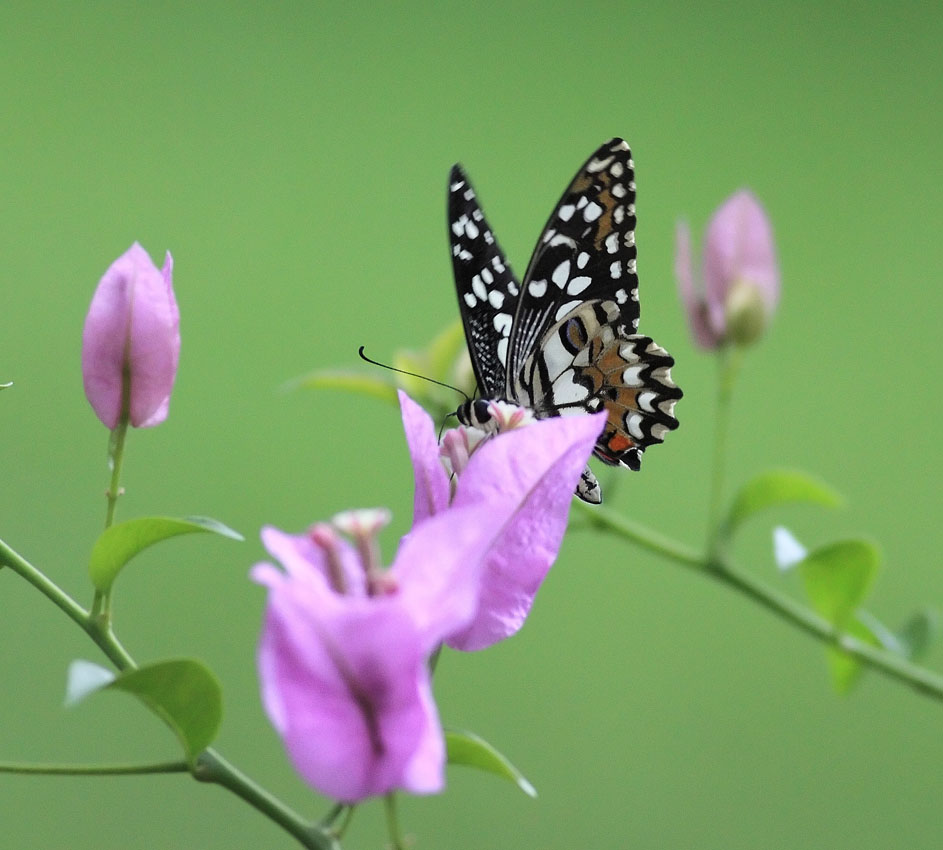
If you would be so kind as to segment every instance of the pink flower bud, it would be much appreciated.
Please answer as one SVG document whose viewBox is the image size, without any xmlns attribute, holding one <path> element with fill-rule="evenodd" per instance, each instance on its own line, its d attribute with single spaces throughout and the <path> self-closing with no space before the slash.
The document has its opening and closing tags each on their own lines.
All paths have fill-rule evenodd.
<svg viewBox="0 0 943 850">
<path fill-rule="evenodd" d="M 95 291 L 84 326 L 82 353 L 82 368 L 85 393 L 96 414 L 106 427 L 113 430 L 124 415 L 133 427 L 150 427 L 161 423 L 167 416 L 170 396 L 176 374 L 180 349 L 179 314 L 172 286 L 172 256 L 167 253 L 163 269 L 158 270 L 145 250 L 136 242 L 108 268 Z"/>
<path fill-rule="evenodd" d="M 728 342 L 745 345 L 756 341 L 768 325 L 777 307 L 780 293 L 780 280 L 771 225 L 763 208 L 753 194 L 742 189 L 725 201 L 712 217 L 705 236 L 702 267 L 703 291 L 697 291 L 691 266 L 689 236 L 686 225 L 678 228 L 675 269 L 681 295 L 695 341 L 703 348 L 714 349 Z"/>
</svg>

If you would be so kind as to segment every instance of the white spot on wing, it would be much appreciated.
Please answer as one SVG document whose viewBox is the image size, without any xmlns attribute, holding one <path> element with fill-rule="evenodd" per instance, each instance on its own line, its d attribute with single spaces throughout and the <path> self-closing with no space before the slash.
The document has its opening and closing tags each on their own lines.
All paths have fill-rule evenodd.
<svg viewBox="0 0 943 850">
<path fill-rule="evenodd" d="M 572 279 L 565 289 L 568 295 L 577 295 L 585 290 L 592 282 L 592 278 L 588 276 L 579 276 Z"/>
<path fill-rule="evenodd" d="M 560 207 L 558 212 L 558 216 L 561 220 L 565 221 L 569 221 L 575 211 L 575 207 L 571 204 L 567 204 Z"/>
<path fill-rule="evenodd" d="M 475 274 L 472 279 L 472 290 L 477 297 L 483 301 L 487 299 L 487 289 L 482 280 L 479 274 Z"/>
<path fill-rule="evenodd" d="M 503 337 L 498 343 L 496 350 L 497 356 L 502 365 L 506 366 L 508 343 L 508 337 Z"/>
<path fill-rule="evenodd" d="M 601 206 L 595 202 L 592 202 L 587 205 L 583 211 L 583 217 L 586 222 L 592 222 L 599 218 L 603 210 Z"/>
<path fill-rule="evenodd" d="M 542 298 L 546 292 L 547 288 L 547 280 L 542 280 L 538 281 L 534 280 L 529 283 L 528 287 L 528 291 L 530 295 L 536 298 Z"/>
<path fill-rule="evenodd" d="M 618 249 L 618 235 L 614 232 L 608 235 L 605 240 L 605 246 L 608 253 L 616 253 Z"/>
<path fill-rule="evenodd" d="M 513 322 L 512 317 L 506 313 L 497 313 L 494 317 L 493 322 L 494 328 L 506 338 L 509 334 Z"/>
<path fill-rule="evenodd" d="M 469 292 L 465 292 L 463 296 L 464 301 L 469 308 L 473 308 L 476 306 L 477 300 L 473 294 Z"/>
<path fill-rule="evenodd" d="M 489 292 L 488 297 L 488 301 L 493 308 L 498 309 L 502 307 L 505 295 L 499 290 L 495 289 Z"/>
<path fill-rule="evenodd" d="M 558 265 L 554 270 L 551 277 L 552 280 L 558 287 L 563 288 L 569 278 L 570 270 L 570 260 L 565 260 Z"/>
<path fill-rule="evenodd" d="M 640 372 L 642 368 L 641 364 L 627 367 L 622 374 L 622 381 L 625 386 L 633 388 L 642 386 L 642 382 L 640 376 Z"/>
<path fill-rule="evenodd" d="M 611 279 L 620 279 L 622 272 L 621 262 L 616 261 L 611 264 L 610 269 Z"/>
<path fill-rule="evenodd" d="M 620 289 L 615 292 L 616 303 L 620 304 L 624 304 L 628 299 L 627 293 L 625 289 Z"/>
<path fill-rule="evenodd" d="M 630 435 L 637 439 L 642 439 L 644 435 L 641 428 L 642 418 L 639 414 L 633 414 L 625 417 L 626 428 Z"/>
<path fill-rule="evenodd" d="M 589 254 L 584 251 L 579 254 L 577 258 L 577 264 L 578 268 L 582 269 L 587 265 L 589 258 Z"/>
<path fill-rule="evenodd" d="M 555 313 L 554 320 L 558 321 L 564 317 L 568 313 L 572 310 L 580 306 L 582 302 L 579 300 L 572 300 L 562 304 Z"/>
</svg>

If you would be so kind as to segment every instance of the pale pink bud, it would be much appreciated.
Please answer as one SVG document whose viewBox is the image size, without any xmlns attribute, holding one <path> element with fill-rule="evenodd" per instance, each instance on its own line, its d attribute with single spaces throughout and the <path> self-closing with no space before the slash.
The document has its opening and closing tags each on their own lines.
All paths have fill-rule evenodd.
<svg viewBox="0 0 943 850">
<path fill-rule="evenodd" d="M 767 327 L 778 305 L 780 290 L 780 280 L 771 225 L 762 206 L 751 192 L 741 189 L 721 205 L 709 222 L 704 242 L 702 270 L 703 292 L 696 291 L 691 265 L 689 237 L 686 226 L 679 226 L 675 268 L 681 294 L 695 341 L 704 348 L 713 349 L 729 341 L 743 345 L 755 342 Z"/>
<path fill-rule="evenodd" d="M 115 429 L 124 412 L 133 427 L 150 427 L 161 423 L 167 416 L 171 392 L 176 374 L 180 349 L 179 314 L 172 286 L 172 256 L 167 253 L 163 269 L 158 270 L 145 250 L 136 242 L 112 264 L 100 281 L 92 300 L 83 331 L 82 368 L 85 393 L 97 416 L 110 429 Z"/>
</svg>

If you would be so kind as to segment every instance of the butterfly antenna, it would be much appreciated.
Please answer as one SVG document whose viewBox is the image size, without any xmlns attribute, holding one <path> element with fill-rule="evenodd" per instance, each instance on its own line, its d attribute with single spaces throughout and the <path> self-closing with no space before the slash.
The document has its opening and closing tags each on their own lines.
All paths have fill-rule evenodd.
<svg viewBox="0 0 943 850">
<path fill-rule="evenodd" d="M 365 346 L 361 345 L 358 351 L 359 355 L 364 361 L 400 374 L 418 378 L 454 391 L 462 395 L 467 401 L 471 401 L 469 397 L 463 390 L 448 384 L 431 378 L 427 376 L 411 372 L 394 367 L 372 359 L 364 353 Z"/>
</svg>

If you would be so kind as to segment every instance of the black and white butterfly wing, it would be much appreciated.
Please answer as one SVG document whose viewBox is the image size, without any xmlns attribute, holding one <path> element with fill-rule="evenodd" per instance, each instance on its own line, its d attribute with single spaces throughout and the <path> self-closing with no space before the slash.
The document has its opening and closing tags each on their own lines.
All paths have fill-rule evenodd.
<svg viewBox="0 0 943 850">
<path fill-rule="evenodd" d="M 625 326 L 634 333 L 639 321 L 638 282 L 636 273 L 634 165 L 629 147 L 623 139 L 615 138 L 601 146 L 581 167 L 553 210 L 539 238 L 524 278 L 524 285 L 514 321 L 507 372 L 512 377 L 519 374 L 526 360 L 549 327 L 582 303 L 597 300 L 615 301 Z"/>
<path fill-rule="evenodd" d="M 531 408 L 538 418 L 607 410 L 607 423 L 594 451 L 605 463 L 639 469 L 641 452 L 678 425 L 672 410 L 681 393 L 669 375 L 673 359 L 649 337 L 636 334 L 639 318 L 638 283 L 636 272 L 634 167 L 628 144 L 615 138 L 600 147 L 581 167 L 554 209 L 540 237 L 522 283 L 518 283 L 485 220 L 472 187 L 459 166 L 453 168 L 450 181 L 449 221 L 456 286 L 470 354 L 480 389 L 485 398 L 503 399 Z M 587 467 L 576 492 L 585 501 L 601 502 L 598 484 Z"/>
<path fill-rule="evenodd" d="M 540 237 L 523 282 L 509 342 L 506 395 L 545 417 L 606 409 L 610 417 L 594 451 L 605 463 L 639 469 L 642 451 L 679 425 L 672 412 L 681 392 L 670 378 L 671 356 L 649 337 L 635 333 L 639 320 L 638 280 L 636 270 L 634 165 L 628 144 L 618 137 L 602 145 L 578 171 L 552 213 Z"/>
<path fill-rule="evenodd" d="M 505 397 L 506 377 L 506 358 L 513 319 L 520 292 L 520 285 L 505 257 L 481 209 L 473 188 L 461 167 L 455 164 L 450 173 L 448 200 L 448 221 L 454 277 L 466 339 L 479 391 L 485 399 L 501 399 Z"/>
</svg>

